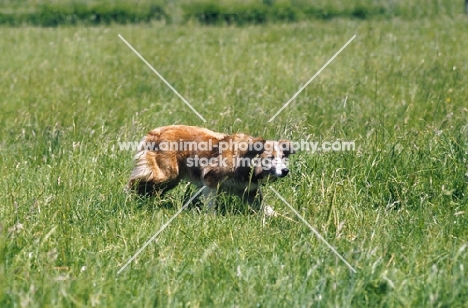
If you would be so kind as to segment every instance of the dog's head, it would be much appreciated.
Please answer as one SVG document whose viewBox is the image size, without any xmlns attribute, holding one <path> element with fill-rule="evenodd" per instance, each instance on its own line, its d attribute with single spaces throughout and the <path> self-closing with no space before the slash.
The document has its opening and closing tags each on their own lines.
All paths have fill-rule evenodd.
<svg viewBox="0 0 468 308">
<path fill-rule="evenodd" d="M 258 157 L 259 159 L 255 167 L 255 176 L 258 178 L 281 178 L 286 176 L 289 172 L 288 163 L 288 159 L 289 155 L 294 154 L 294 150 L 291 142 L 287 140 L 266 140 L 264 143 L 264 148 Z"/>
<path fill-rule="evenodd" d="M 258 138 L 242 134 L 236 134 L 229 137 L 236 146 L 235 154 L 236 158 L 235 165 L 237 174 L 242 177 L 249 175 L 250 179 L 256 181 L 264 179 L 273 179 L 285 177 L 289 173 L 288 164 L 288 159 L 289 155 L 293 154 L 294 150 L 291 142 L 286 140 L 266 140 L 262 138 Z"/>
</svg>

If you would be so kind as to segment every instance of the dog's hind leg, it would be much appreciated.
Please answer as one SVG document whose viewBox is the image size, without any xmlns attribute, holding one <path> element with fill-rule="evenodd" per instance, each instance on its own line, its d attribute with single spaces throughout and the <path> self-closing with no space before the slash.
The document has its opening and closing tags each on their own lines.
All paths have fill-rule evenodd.
<svg viewBox="0 0 468 308">
<path fill-rule="evenodd" d="M 193 189 L 193 183 L 188 182 L 184 193 L 183 204 L 186 204 L 190 199 L 196 191 L 196 190 Z M 189 208 L 193 208 L 195 207 L 199 209 L 200 210 L 201 209 L 203 205 L 200 199 L 200 196 L 202 195 L 199 194 L 192 200 L 189 206 Z M 199 190 L 201 187 L 202 186 L 197 186 L 197 190 Z"/>
<path fill-rule="evenodd" d="M 132 190 L 139 194 L 148 196 L 157 193 L 162 196 L 167 191 L 175 187 L 179 182 L 179 170 L 176 157 L 164 156 L 155 152 L 144 151 L 146 152 L 138 153 L 135 157 L 136 165 L 130 177 L 129 183 L 127 186 L 129 190 Z"/>
</svg>

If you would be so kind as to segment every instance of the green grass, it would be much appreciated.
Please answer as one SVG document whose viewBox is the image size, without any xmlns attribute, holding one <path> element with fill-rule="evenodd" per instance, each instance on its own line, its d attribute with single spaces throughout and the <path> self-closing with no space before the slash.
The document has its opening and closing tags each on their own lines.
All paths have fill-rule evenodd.
<svg viewBox="0 0 468 308">
<path fill-rule="evenodd" d="M 466 40 L 462 39 L 468 31 L 465 16 L 442 16 L 432 19 L 359 21 L 338 19 L 332 21 L 238 28 L 211 28 L 155 25 L 41 29 L 29 28 L 1 28 L 0 144 L 2 172 L 0 178 L 0 307 L 68 306 L 85 307 L 211 306 L 416 307 L 463 307 L 468 302 L 467 251 L 468 226 L 467 169 L 468 132 Z M 130 198 L 122 190 L 132 168 L 132 151 L 118 151 L 118 141 L 138 141 L 151 128 L 178 123 L 197 125 L 228 133 L 240 131 L 269 138 L 308 138 L 315 141 L 354 140 L 357 148 L 355 152 L 299 153 L 292 158 L 291 176 L 272 185 L 358 270 L 355 275 L 304 225 L 276 217 L 263 226 L 261 215 L 246 214 L 237 198 L 225 198 L 224 205 L 230 208 L 225 215 L 203 215 L 194 210 L 184 211 L 120 276 L 115 273 L 182 205 L 184 186 L 173 191 L 163 200 L 141 200 Z M 271 125 L 266 122 L 354 33 L 358 37 Z M 119 32 L 209 121 L 205 125 L 152 73 L 118 37 Z M 282 214 L 294 217 L 290 210 L 267 188 L 265 201 Z"/>
<path fill-rule="evenodd" d="M 28 7 L 28 9 L 14 7 L 11 3 L 0 9 L 0 24 L 12 26 L 22 26 L 27 25 L 49 27 L 77 25 L 86 26 L 116 23 L 117 24 L 140 23 L 146 23 L 156 20 L 164 20 L 166 23 L 171 21 L 170 16 L 166 14 L 163 7 L 159 3 L 139 2 L 137 3 L 117 1 L 102 2 L 78 1 L 67 2 L 35 3 Z"/>
<path fill-rule="evenodd" d="M 454 16 L 460 14 L 463 9 L 462 3 L 454 1 L 428 0 L 423 2 L 412 0 L 408 1 L 400 0 L 355 0 L 351 1 L 333 0 L 317 0 L 313 1 L 297 0 L 243 0 L 239 1 L 225 0 L 126 0 L 71 0 L 67 1 L 51 0 L 3 0 L 0 9 L 0 25 L 17 26 L 31 26 L 50 27 L 75 25 L 88 26 L 115 24 L 148 23 L 156 21 L 179 24 L 194 23 L 201 25 L 230 25 L 243 26 L 255 24 L 276 23 L 288 23 L 309 20 L 328 20 L 336 18 L 364 19 L 389 19 L 395 17 L 411 20 L 415 18 L 432 17 L 443 15 Z"/>
</svg>

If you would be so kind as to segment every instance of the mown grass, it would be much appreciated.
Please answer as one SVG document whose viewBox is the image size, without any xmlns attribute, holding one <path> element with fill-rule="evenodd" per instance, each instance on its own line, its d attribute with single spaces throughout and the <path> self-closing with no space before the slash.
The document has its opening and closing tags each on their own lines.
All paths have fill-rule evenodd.
<svg viewBox="0 0 468 308">
<path fill-rule="evenodd" d="M 363 21 L 339 19 L 333 21 L 238 28 L 204 28 L 185 26 L 119 26 L 92 28 L 21 29 L 1 28 L 0 65 L 2 72 L 0 127 L 1 142 L 0 211 L 0 307 L 27 306 L 212 306 L 437 307 L 460 307 L 468 303 L 467 254 L 467 114 L 466 39 L 467 26 L 463 16 L 432 19 Z M 150 128 L 177 123 L 200 125 L 227 133 L 240 131 L 272 138 L 306 139 L 316 141 L 355 140 L 357 151 L 324 153 L 299 153 L 292 159 L 291 176 L 272 185 L 359 271 L 355 275 L 300 223 L 294 223 L 277 216 L 263 225 L 261 215 L 246 214 L 238 200 L 228 197 L 223 204 L 232 209 L 223 215 L 203 215 L 194 210 L 184 211 L 120 276 L 115 273 L 182 205 L 184 187 L 177 188 L 163 200 L 140 200 L 128 197 L 122 190 L 132 167 L 132 151 L 119 151 L 118 141 L 138 141 Z M 204 125 L 116 36 L 120 33 L 209 121 Z M 266 121 L 355 33 L 358 38 L 270 125 Z M 293 217 L 286 206 L 267 188 L 265 201 L 281 213 Z"/>
</svg>

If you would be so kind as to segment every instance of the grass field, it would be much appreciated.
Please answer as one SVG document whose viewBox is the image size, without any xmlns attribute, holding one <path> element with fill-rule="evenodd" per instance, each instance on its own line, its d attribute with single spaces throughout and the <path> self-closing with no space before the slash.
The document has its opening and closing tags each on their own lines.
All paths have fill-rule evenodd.
<svg viewBox="0 0 468 308">
<path fill-rule="evenodd" d="M 0 307 L 149 307 L 153 306 L 228 307 L 468 307 L 468 179 L 468 73 L 468 23 L 465 15 L 440 16 L 410 20 L 356 20 L 346 19 L 237 28 L 154 24 L 83 28 L 1 28 L 0 143 Z M 321 153 L 302 152 L 292 157 L 290 177 L 272 184 L 358 271 L 355 275 L 304 225 L 277 216 L 262 224 L 262 215 L 250 214 L 236 198 L 224 198 L 225 215 L 203 215 L 194 210 L 185 211 L 118 276 L 117 271 L 182 205 L 184 186 L 173 191 L 163 199 L 140 200 L 126 196 L 123 189 L 132 168 L 132 151 L 119 150 L 119 141 L 138 141 L 149 129 L 170 124 L 197 125 L 227 133 L 240 131 L 269 138 L 306 139 L 312 141 L 355 141 L 356 151 Z M 357 38 L 270 124 L 266 121 L 355 33 Z M 118 37 L 121 33 L 208 121 L 203 123 Z M 266 202 L 280 213 L 295 219 L 294 214 L 268 189 L 264 189 Z"/>
</svg>

